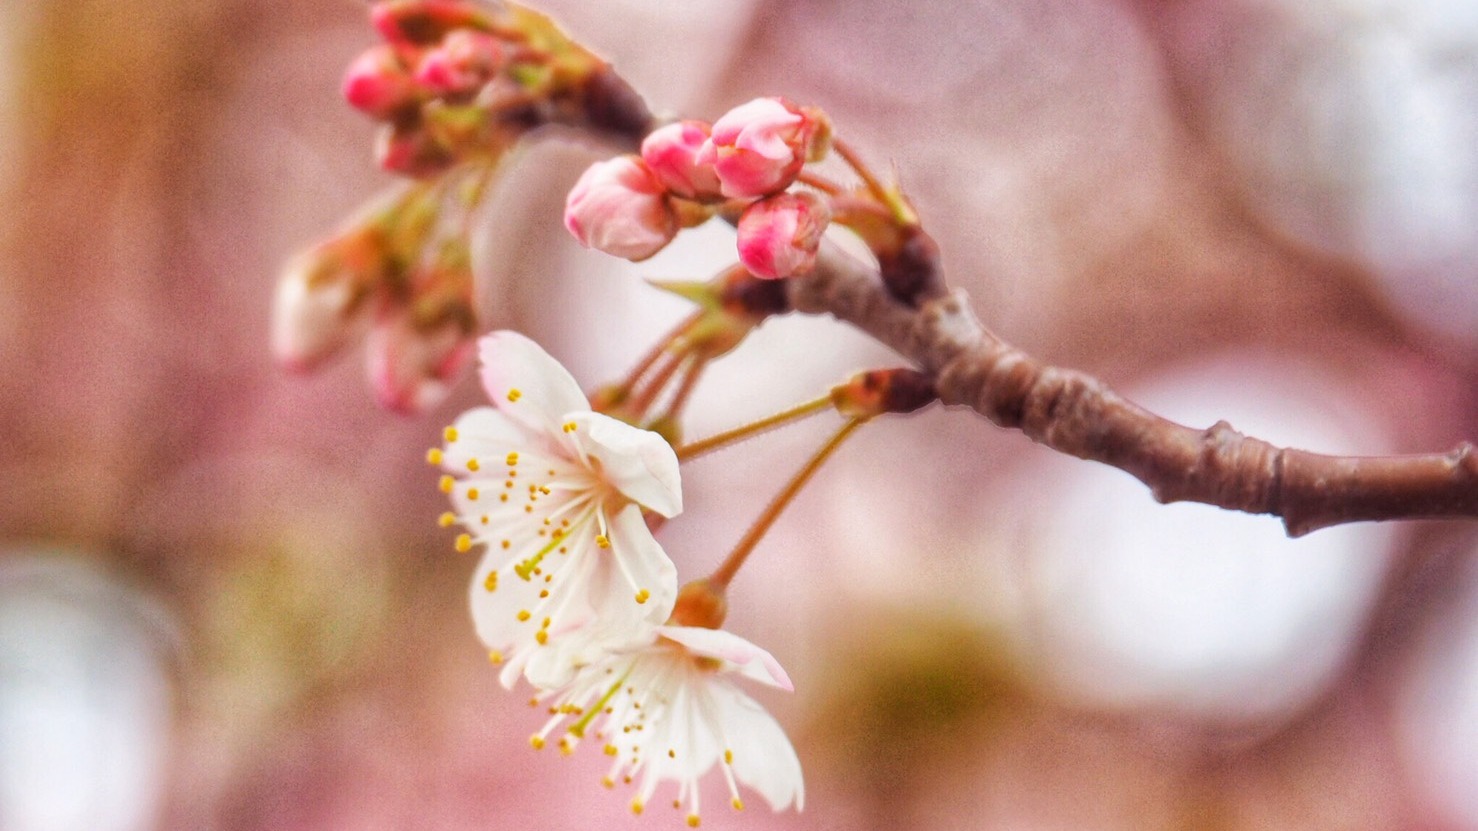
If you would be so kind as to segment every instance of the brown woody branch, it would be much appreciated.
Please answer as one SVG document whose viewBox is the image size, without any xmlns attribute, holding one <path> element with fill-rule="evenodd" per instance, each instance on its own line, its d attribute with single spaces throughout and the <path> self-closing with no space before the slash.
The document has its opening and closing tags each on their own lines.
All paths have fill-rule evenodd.
<svg viewBox="0 0 1478 831">
<path fill-rule="evenodd" d="M 833 314 L 889 346 L 933 376 L 942 402 L 969 407 L 1002 427 L 1020 429 L 1033 440 L 1067 454 L 1112 465 L 1141 479 L 1159 502 L 1193 501 L 1239 511 L 1280 515 L 1291 537 L 1346 522 L 1429 517 L 1478 517 L 1478 450 L 1469 441 L 1444 454 L 1377 457 L 1338 457 L 1284 448 L 1239 433 L 1224 421 L 1201 431 L 1166 420 L 1119 396 L 1099 380 L 1081 372 L 1046 365 L 1001 340 L 975 319 L 964 292 L 943 290 L 917 300 L 917 308 L 898 300 L 886 289 L 877 270 L 836 249 L 828 247 L 812 274 L 789 282 L 792 306 L 800 312 Z"/>
<path fill-rule="evenodd" d="M 1224 421 L 1201 430 L 1166 420 L 1117 395 L 1102 382 L 1086 374 L 1043 364 L 992 334 L 972 314 L 964 291 L 948 289 L 933 265 L 932 249 L 893 264 L 887 283 L 878 269 L 827 245 L 813 273 L 787 282 L 792 308 L 809 314 L 829 313 L 886 344 L 933 377 L 940 401 L 973 409 L 1001 427 L 1019 429 L 1035 441 L 1066 454 L 1115 466 L 1145 482 L 1159 502 L 1194 501 L 1238 511 L 1278 515 L 1292 537 L 1337 524 L 1362 521 L 1446 517 L 1478 518 L 1478 449 L 1469 441 L 1444 454 L 1343 458 L 1284 448 L 1239 433 Z M 582 102 L 586 116 L 572 126 L 594 127 L 621 144 L 635 147 L 652 123 L 641 99 L 609 68 Z M 913 273 L 927 264 L 928 280 Z M 916 242 L 933 246 L 922 233 Z"/>
</svg>

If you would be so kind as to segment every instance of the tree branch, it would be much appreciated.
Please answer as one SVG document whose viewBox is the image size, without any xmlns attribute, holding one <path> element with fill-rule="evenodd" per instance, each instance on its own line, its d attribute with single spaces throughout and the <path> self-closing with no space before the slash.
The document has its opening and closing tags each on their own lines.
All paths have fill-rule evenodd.
<svg viewBox="0 0 1478 831">
<path fill-rule="evenodd" d="M 1291 537 L 1341 523 L 1374 520 L 1441 517 L 1478 517 L 1478 449 L 1467 441 L 1445 454 L 1375 457 L 1337 457 L 1284 448 L 1240 434 L 1224 421 L 1202 431 L 1168 421 L 1119 396 L 1099 380 L 1081 372 L 1046 365 L 1001 340 L 976 319 L 962 290 L 944 290 L 919 300 L 917 309 L 897 300 L 887 291 L 876 269 L 828 245 L 813 273 L 789 282 L 793 308 L 811 314 L 829 313 L 883 342 L 933 376 L 942 402 L 969 407 L 1001 427 L 1019 429 L 1036 442 L 1064 453 L 1118 467 L 1146 483 L 1159 502 L 1194 501 L 1238 511 L 1279 515 Z"/>
<path fill-rule="evenodd" d="M 1117 467 L 1143 481 L 1159 502 L 1194 501 L 1232 510 L 1281 516 L 1288 534 L 1296 537 L 1328 526 L 1359 521 L 1448 517 L 1478 518 L 1478 448 L 1466 441 L 1448 453 L 1381 457 L 1338 457 L 1279 447 L 1239 433 L 1223 420 L 1206 429 L 1195 429 L 1166 420 L 1119 396 L 1099 380 L 1081 372 L 1046 365 L 1000 339 L 976 320 L 963 291 L 948 289 L 938 274 L 910 282 L 907 301 L 887 286 L 879 270 L 827 244 L 813 273 L 787 281 L 792 308 L 810 314 L 828 313 L 884 343 L 932 376 L 942 402 L 969 407 L 999 426 L 1022 430 L 1028 437 L 1054 450 Z M 576 107 L 577 116 L 547 119 L 598 132 L 618 145 L 635 147 L 653 123 L 640 97 L 608 66 Z"/>
</svg>

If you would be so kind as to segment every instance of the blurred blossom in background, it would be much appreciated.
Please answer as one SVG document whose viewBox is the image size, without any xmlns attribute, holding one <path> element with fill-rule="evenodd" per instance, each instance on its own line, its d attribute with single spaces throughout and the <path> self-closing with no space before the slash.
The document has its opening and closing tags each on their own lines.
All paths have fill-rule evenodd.
<svg viewBox="0 0 1478 831">
<path fill-rule="evenodd" d="M 662 811 L 637 818 L 598 785 L 604 760 L 528 751 L 539 716 L 499 689 L 464 608 L 470 561 L 434 523 L 446 505 L 422 459 L 443 425 L 482 396 L 470 383 L 428 417 L 402 418 L 374 408 L 353 351 L 310 378 L 284 376 L 269 360 L 267 314 L 280 265 L 392 181 L 371 168 L 372 127 L 337 98 L 342 68 L 374 40 L 361 5 L 232 0 L 172 4 L 0 2 L 0 188 L 6 193 L 0 281 L 0 826 L 4 831 L 677 827 Z M 1079 0 L 956 3 L 555 1 L 542 6 L 625 74 L 659 111 L 707 118 L 762 93 L 822 106 L 867 158 L 897 171 L 983 321 L 1043 359 L 1091 371 L 1136 400 L 1196 427 L 1224 418 L 1252 435 L 1332 453 L 1422 452 L 1478 434 L 1478 8 L 1465 0 Z M 757 695 L 793 736 L 810 791 L 804 815 L 708 811 L 706 828 L 1478 828 L 1478 529 L 1461 522 L 1349 526 L 1286 540 L 1276 520 L 1156 503 L 1124 474 L 1058 456 L 967 414 L 936 409 L 864 429 L 784 516 L 733 585 L 728 628 L 773 651 L 795 680 L 796 696 Z M 685 308 L 641 280 L 704 278 L 726 263 L 733 233 L 706 227 L 638 266 L 582 250 L 560 226 L 565 192 L 600 149 L 553 141 L 520 152 L 496 190 L 473 254 L 485 323 L 533 335 L 590 387 L 620 374 Z M 855 370 L 890 363 L 887 351 L 828 319 L 775 319 L 711 372 L 691 405 L 688 435 L 700 436 L 813 396 Z M 685 467 L 687 512 L 661 534 L 684 578 L 710 570 L 830 426 L 822 418 Z"/>
</svg>

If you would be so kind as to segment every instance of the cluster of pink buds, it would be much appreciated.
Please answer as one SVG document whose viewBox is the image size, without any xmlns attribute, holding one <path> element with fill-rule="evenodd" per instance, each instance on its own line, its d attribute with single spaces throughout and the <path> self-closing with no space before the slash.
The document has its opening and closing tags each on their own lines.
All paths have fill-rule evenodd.
<svg viewBox="0 0 1478 831">
<path fill-rule="evenodd" d="M 350 224 L 345 230 L 307 249 L 292 260 L 279 281 L 273 310 L 272 349 L 279 362 L 292 371 L 310 372 L 367 331 L 367 368 L 372 389 L 381 406 L 400 412 L 419 412 L 439 402 L 472 360 L 475 329 L 470 260 L 466 244 L 458 239 L 433 239 L 434 195 L 419 185 L 392 199 L 389 204 Z"/>
<path fill-rule="evenodd" d="M 825 196 L 806 191 L 790 192 L 806 164 L 822 159 L 830 147 L 831 123 L 818 109 L 798 107 L 780 98 L 760 98 L 735 108 L 710 125 L 697 120 L 671 123 L 648 134 L 639 153 L 592 164 L 570 192 L 565 211 L 565 225 L 582 244 L 635 262 L 650 257 L 672 240 L 681 228 L 704 222 L 720 210 L 738 212 L 738 252 L 740 262 L 755 276 L 771 279 L 801 275 L 813 267 L 823 231 L 831 221 L 832 210 Z"/>
<path fill-rule="evenodd" d="M 369 49 L 350 65 L 343 80 L 343 95 L 351 105 L 385 124 L 378 146 L 379 162 L 385 169 L 413 176 L 430 176 L 457 162 L 500 143 L 488 131 L 497 120 L 487 116 L 520 95 L 504 71 L 516 46 L 495 34 L 497 23 L 491 8 L 465 0 L 382 0 L 371 7 L 371 21 L 386 41 Z"/>
</svg>

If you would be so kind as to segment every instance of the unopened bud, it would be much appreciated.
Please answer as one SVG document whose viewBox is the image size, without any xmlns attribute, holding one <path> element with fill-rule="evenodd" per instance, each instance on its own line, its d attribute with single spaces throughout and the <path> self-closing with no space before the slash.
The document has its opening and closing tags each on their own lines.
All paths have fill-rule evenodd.
<svg viewBox="0 0 1478 831">
<path fill-rule="evenodd" d="M 656 129 L 644 139 L 641 146 L 641 156 L 655 176 L 668 190 L 677 196 L 690 200 L 697 199 L 710 200 L 722 198 L 719 179 L 712 165 L 698 162 L 697 155 L 710 135 L 710 125 L 700 121 L 681 121 Z"/>
<path fill-rule="evenodd" d="M 567 200 L 564 219 L 567 228 L 582 245 L 633 261 L 646 259 L 665 247 L 679 231 L 679 224 L 666 195 L 666 190 L 638 156 L 625 155 L 591 165 L 572 188 Z"/>
<path fill-rule="evenodd" d="M 487 29 L 491 25 L 487 6 L 463 0 L 381 0 L 370 7 L 371 22 L 384 38 L 393 43 L 406 43 L 420 45 L 437 44 L 450 30 L 464 28 Z"/>
<path fill-rule="evenodd" d="M 722 589 L 715 586 L 707 579 L 699 579 L 686 584 L 679 589 L 671 616 L 671 623 L 682 626 L 699 627 L 713 629 L 721 628 L 727 614 L 727 599 Z"/>
<path fill-rule="evenodd" d="M 366 261 L 374 258 L 374 251 L 356 249 L 371 247 L 367 235 L 350 235 L 325 242 L 299 254 L 290 261 L 279 280 L 274 297 L 270 339 L 273 356 L 286 368 L 297 373 L 310 371 L 359 333 L 368 319 L 368 302 L 373 276 Z"/>
<path fill-rule="evenodd" d="M 393 411 L 409 414 L 425 411 L 444 399 L 454 382 L 469 365 L 475 354 L 475 339 L 462 323 L 450 321 L 427 331 L 420 330 L 405 314 L 392 314 L 377 322 L 367 338 L 367 367 L 370 385 L 380 405 Z"/>
<path fill-rule="evenodd" d="M 804 192 L 776 194 L 754 202 L 742 213 L 737 226 L 737 244 L 740 262 L 755 276 L 767 279 L 785 278 L 804 274 L 814 267 L 823 232 L 831 220 L 831 209 L 821 197 Z"/>
<path fill-rule="evenodd" d="M 821 111 L 813 108 L 798 108 L 781 98 L 759 98 L 731 110 L 714 123 L 710 137 L 697 156 L 698 163 L 712 166 L 719 180 L 722 195 L 732 198 L 756 198 L 783 191 L 792 184 L 806 161 L 824 154 L 824 141 L 819 137 L 830 137 L 830 126 Z"/>
<path fill-rule="evenodd" d="M 832 404 L 842 415 L 854 418 L 868 418 L 887 413 L 899 414 L 913 412 L 938 399 L 932 379 L 923 373 L 908 367 L 861 372 L 844 384 L 834 387 L 831 392 Z"/>
<path fill-rule="evenodd" d="M 414 80 L 432 92 L 447 95 L 459 95 L 474 92 L 488 82 L 503 64 L 503 47 L 498 39 L 485 33 L 468 29 L 459 29 L 448 33 L 439 46 L 426 52 L 418 64 Z"/>
<path fill-rule="evenodd" d="M 382 44 L 371 48 L 354 60 L 347 69 L 342 84 L 342 94 L 351 105 L 376 119 L 389 120 L 419 103 L 421 92 L 417 83 L 392 47 Z"/>
<path fill-rule="evenodd" d="M 455 158 L 449 149 L 418 121 L 413 123 L 384 125 L 377 137 L 375 152 L 380 166 L 387 171 L 419 178 L 429 177 L 444 171 L 455 163 Z"/>
</svg>

